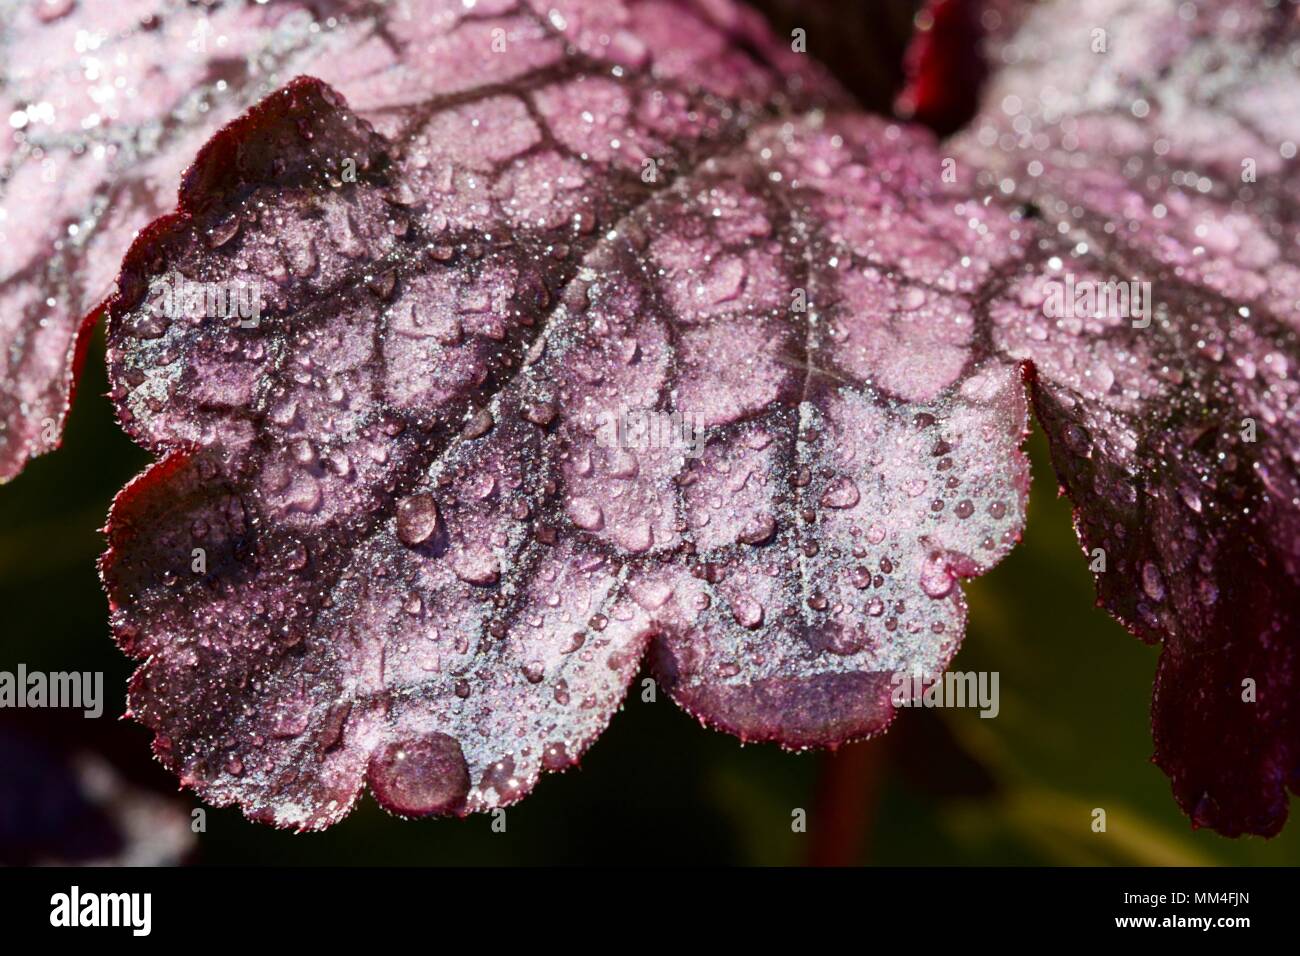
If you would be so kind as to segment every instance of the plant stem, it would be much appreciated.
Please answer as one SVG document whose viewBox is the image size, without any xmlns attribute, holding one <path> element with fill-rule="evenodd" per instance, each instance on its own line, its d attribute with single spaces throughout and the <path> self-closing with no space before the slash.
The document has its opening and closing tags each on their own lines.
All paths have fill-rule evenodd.
<svg viewBox="0 0 1300 956">
<path fill-rule="evenodd" d="M 870 837 L 879 797 L 880 784 L 887 761 L 886 739 L 878 738 L 844 746 L 834 752 L 821 755 L 814 805 L 814 812 L 809 825 L 811 844 L 808 861 L 812 866 L 844 866 L 860 864 L 868 858 Z"/>
</svg>

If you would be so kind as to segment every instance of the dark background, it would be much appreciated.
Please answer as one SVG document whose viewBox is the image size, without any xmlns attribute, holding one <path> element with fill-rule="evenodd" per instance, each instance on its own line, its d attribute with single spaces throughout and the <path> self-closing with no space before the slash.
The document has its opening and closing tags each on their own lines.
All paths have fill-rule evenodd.
<svg viewBox="0 0 1300 956">
<path fill-rule="evenodd" d="M 1000 671 L 1001 714 L 981 720 L 975 710 L 903 711 L 885 738 L 845 748 L 836 755 L 785 753 L 770 745 L 742 747 L 735 739 L 700 727 L 665 698 L 646 705 L 635 692 L 577 769 L 543 778 L 533 795 L 507 812 L 507 832 L 492 833 L 490 817 L 406 822 L 388 816 L 367 797 L 349 818 L 326 833 L 298 835 L 248 823 L 237 810 L 210 810 L 191 859 L 199 863 L 522 863 L 647 862 L 792 864 L 805 862 L 1141 864 L 1300 863 L 1300 825 L 1294 822 L 1278 839 L 1231 839 L 1193 830 L 1175 805 L 1163 774 L 1150 763 L 1149 698 L 1157 651 L 1132 638 L 1095 606 L 1091 583 L 1070 526 L 1068 503 L 1058 498 L 1040 434 L 1030 439 L 1035 475 L 1026 540 L 999 567 L 966 587 L 971 609 L 968 633 L 953 669 Z M 104 394 L 102 343 L 95 343 L 62 450 L 37 460 L 0 493 L 0 669 L 104 670 L 106 716 L 71 724 L 92 750 L 111 746 L 123 766 L 167 794 L 175 791 L 174 778 L 149 763 L 147 731 L 118 720 L 131 664 L 112 644 L 94 562 L 104 543 L 99 533 L 112 495 L 146 464 L 146 456 L 117 429 Z M 35 733 L 46 712 L 10 712 Z M 791 832 L 793 809 L 807 810 L 808 832 Z M 1107 833 L 1090 829 L 1094 807 L 1107 810 Z M 185 815 L 200 804 L 186 792 L 175 797 Z"/>
</svg>

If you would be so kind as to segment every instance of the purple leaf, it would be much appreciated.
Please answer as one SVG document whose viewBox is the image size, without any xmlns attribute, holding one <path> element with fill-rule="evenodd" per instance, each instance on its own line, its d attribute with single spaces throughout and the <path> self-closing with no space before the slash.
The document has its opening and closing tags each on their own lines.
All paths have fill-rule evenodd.
<svg viewBox="0 0 1300 956">
<path fill-rule="evenodd" d="M 1296 334 L 1295 111 L 1285 92 L 1296 51 L 1294 13 L 1240 3 L 1204 10 L 1117 1 L 1079 12 L 1058 3 L 984 24 L 1002 63 L 976 126 L 941 153 L 921 134 L 817 107 L 842 104 L 841 94 L 738 11 L 648 5 L 532 15 L 483 8 L 471 18 L 415 16 L 428 35 L 381 29 L 335 86 L 300 79 L 221 132 L 184 178 L 179 214 L 159 220 L 131 247 L 110 312 L 110 373 L 123 424 L 162 459 L 115 502 L 104 569 L 118 641 L 140 659 L 130 703 L 164 761 L 207 798 L 288 827 L 324 827 L 346 813 L 365 784 L 398 814 L 460 813 L 508 804 L 581 754 L 607 722 L 642 659 L 686 710 L 745 739 L 832 746 L 886 727 L 894 674 L 943 670 L 959 643 L 965 609 L 955 579 L 985 571 L 1016 541 L 1024 514 L 1024 367 L 1105 603 L 1144 639 L 1165 641 L 1155 711 L 1158 758 L 1193 820 L 1228 833 L 1277 831 L 1296 772 L 1293 633 L 1297 622 Z M 1105 309 L 1075 296 L 1117 283 L 1132 297 Z M 192 317 L 158 304 L 196 291 L 210 297 Z M 215 318 L 235 298 L 252 313 Z"/>
<path fill-rule="evenodd" d="M 56 448 L 89 335 L 134 233 L 172 206 L 180 175 L 199 147 L 223 124 L 300 72 L 363 71 L 382 57 L 370 18 L 346 16 L 348 7 L 369 9 L 365 3 L 190 4 L 163 0 L 114 0 L 110 3 L 67 0 L 0 3 L 0 305 L 0 482 L 16 476 L 30 457 Z M 314 6 L 334 14 L 317 20 L 308 12 Z M 345 63 L 336 58 L 340 47 L 353 53 Z"/>
<path fill-rule="evenodd" d="M 322 828 L 346 814 L 366 783 L 383 806 L 402 815 L 457 814 L 507 805 L 579 757 L 607 723 L 648 651 L 655 676 L 690 713 L 746 739 L 832 746 L 885 728 L 894 673 L 942 670 L 958 647 L 966 611 L 957 579 L 983 573 L 1018 540 L 1028 480 L 1020 446 L 1027 416 L 1020 364 L 995 356 L 980 329 L 985 301 L 1023 252 L 1018 223 L 944 180 L 930 139 L 875 120 L 809 110 L 842 96 L 738 10 L 652 4 L 557 9 L 544 20 L 487 10 L 465 23 L 420 16 L 435 40 L 385 30 L 394 64 L 337 92 L 301 78 L 222 131 L 184 177 L 179 214 L 156 221 L 131 247 L 109 315 L 109 373 L 123 425 L 162 460 L 120 493 L 102 567 L 120 645 L 144 662 L 131 683 L 130 711 L 156 732 L 155 753 L 207 799 L 290 828 Z M 260 295 L 255 322 L 167 313 L 165 288 Z M 422 59 L 430 42 L 460 58 L 445 70 Z M 491 52 L 501 23 L 509 56 Z"/>
<path fill-rule="evenodd" d="M 1033 361 L 1034 403 L 1052 444 L 1058 474 L 1075 503 L 1076 525 L 1097 581 L 1100 601 L 1139 637 L 1163 645 L 1152 708 L 1157 762 L 1171 777 L 1176 798 L 1195 823 L 1229 834 L 1278 832 L 1300 772 L 1300 660 L 1295 641 L 1300 629 L 1300 386 L 1297 382 L 1300 276 L 1297 67 L 1300 63 L 1300 28 L 1295 4 L 1112 2 L 1041 5 L 992 57 L 1009 65 L 991 82 L 984 113 L 953 147 L 964 162 L 983 168 L 986 185 L 1031 201 L 1044 226 L 1037 254 L 994 309 L 994 341 L 1008 356 Z M 1083 307 L 1064 315 L 1044 315 L 1054 287 L 1058 297 L 1108 281 L 1148 283 L 1147 312 Z"/>
</svg>

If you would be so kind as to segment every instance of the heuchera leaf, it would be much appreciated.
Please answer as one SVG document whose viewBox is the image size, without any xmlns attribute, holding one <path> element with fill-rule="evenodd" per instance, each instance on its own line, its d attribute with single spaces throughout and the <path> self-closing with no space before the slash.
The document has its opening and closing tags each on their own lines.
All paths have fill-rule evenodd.
<svg viewBox="0 0 1300 956">
<path fill-rule="evenodd" d="M 431 32 L 406 43 L 388 28 L 376 69 L 331 86 L 301 79 L 220 133 L 185 177 L 179 214 L 159 221 L 131 248 L 110 313 L 110 371 L 123 424 L 162 460 L 118 497 L 103 568 L 119 642 L 144 663 L 132 683 L 132 712 L 156 732 L 155 752 L 206 797 L 289 827 L 323 827 L 346 813 L 365 783 L 395 813 L 460 813 L 507 804 L 578 757 L 607 721 L 643 657 L 676 700 L 703 721 L 749 739 L 830 746 L 886 727 L 894 674 L 943 670 L 959 642 L 965 609 L 954 579 L 982 572 L 1014 544 L 1024 517 L 1024 368 L 1106 604 L 1144 639 L 1165 641 L 1155 707 L 1157 756 L 1194 821 L 1229 833 L 1277 831 L 1296 772 L 1293 641 L 1297 614 L 1295 144 L 1293 9 L 1112 2 L 1080 9 L 1057 3 L 990 24 L 1000 70 L 974 128 L 939 153 L 924 135 L 833 110 L 841 94 L 732 8 L 645 5 L 408 18 Z M 154 293 L 166 281 L 258 288 L 266 306 L 254 326 L 160 314 Z M 701 417 L 705 445 L 626 446 L 609 435 L 628 410 Z M 1052 289 L 1130 279 L 1151 284 L 1129 314 L 1051 310 Z M 411 66 L 433 44 L 456 63 Z"/>
<path fill-rule="evenodd" d="M 1022 30 L 993 50 L 993 61 L 1006 63 L 986 94 L 984 112 L 953 147 L 963 161 L 983 168 L 986 187 L 1031 201 L 1045 228 L 1035 255 L 993 309 L 995 342 L 1007 355 L 1033 361 L 1035 407 L 1050 439 L 1057 472 L 1074 502 L 1077 530 L 1096 576 L 1100 602 L 1146 642 L 1163 642 L 1152 708 L 1157 760 L 1192 822 L 1229 834 L 1278 832 L 1287 814 L 1287 789 L 1300 783 L 1300 441 L 1297 309 L 1300 305 L 1300 175 L 1295 157 L 1300 135 L 1300 25 L 1295 4 L 1106 1 L 1046 4 L 1030 12 Z M 1149 321 L 1100 310 L 1052 319 L 1043 316 L 1049 282 L 1149 282 Z"/>
<path fill-rule="evenodd" d="M 744 12 L 723 4 L 546 4 L 544 14 L 493 4 L 468 21 L 420 7 L 404 18 L 425 32 L 382 31 L 393 63 L 368 81 L 331 86 L 301 78 L 220 132 L 185 175 L 178 213 L 154 223 L 131 247 L 108 315 L 110 378 L 123 425 L 162 459 L 117 497 L 102 570 L 121 647 L 144 662 L 131 683 L 131 714 L 154 730 L 156 754 L 207 799 L 289 828 L 323 828 L 347 813 L 366 783 L 383 806 L 402 815 L 459 814 L 513 803 L 546 771 L 570 766 L 605 726 L 645 657 L 661 687 L 705 724 L 797 749 L 878 733 L 891 719 L 893 674 L 942 671 L 959 644 L 966 609 L 956 579 L 984 572 L 1018 540 L 1026 498 L 1026 401 L 1020 364 L 992 354 L 983 319 L 989 297 L 1023 253 L 1020 224 L 995 206 L 967 199 L 972 182 L 946 183 L 930 138 L 877 120 L 819 110 L 842 96 Z M 168 314 L 158 295 L 191 283 L 261 290 L 256 323 Z M 612 438 L 629 411 L 700 420 L 705 443 Z M 428 63 L 431 44 L 457 61 Z"/>
<path fill-rule="evenodd" d="M 347 16 L 347 8 L 369 9 L 364 3 L 193 4 L 166 0 L 115 0 L 91 4 L 88 0 L 0 1 L 0 368 L 0 482 L 15 476 L 30 457 L 56 448 L 91 328 L 135 232 L 172 207 L 181 171 L 220 126 L 301 71 L 365 70 L 379 55 L 366 47 L 380 44 L 369 16 Z M 353 54 L 346 62 L 336 58 L 341 47 Z"/>
</svg>

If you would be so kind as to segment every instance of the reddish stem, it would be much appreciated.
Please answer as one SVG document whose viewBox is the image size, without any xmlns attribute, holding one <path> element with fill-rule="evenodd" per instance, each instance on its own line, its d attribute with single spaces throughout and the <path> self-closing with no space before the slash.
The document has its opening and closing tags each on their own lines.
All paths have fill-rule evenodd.
<svg viewBox="0 0 1300 956">
<path fill-rule="evenodd" d="M 815 866 L 845 866 L 859 864 L 868 858 L 870 837 L 879 795 L 880 784 L 886 762 L 886 741 L 882 738 L 846 745 L 835 752 L 822 754 L 813 812 L 809 824 L 811 840 L 809 864 Z"/>
</svg>

